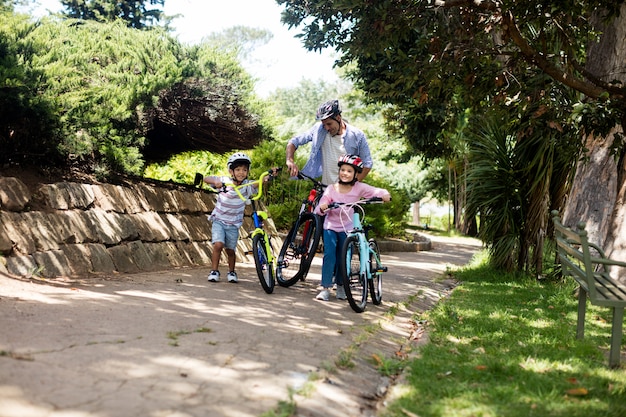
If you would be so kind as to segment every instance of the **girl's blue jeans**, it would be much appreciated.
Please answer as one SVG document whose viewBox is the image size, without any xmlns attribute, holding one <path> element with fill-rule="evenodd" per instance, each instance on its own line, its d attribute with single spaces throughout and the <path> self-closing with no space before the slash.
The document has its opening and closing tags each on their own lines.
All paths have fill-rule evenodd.
<svg viewBox="0 0 626 417">
<path fill-rule="evenodd" d="M 333 284 L 333 276 L 335 276 L 337 285 L 343 285 L 341 274 L 337 273 L 338 260 L 345 241 L 347 236 L 346 232 L 338 232 L 325 229 L 323 233 L 323 242 L 324 252 L 322 270 L 322 276 L 321 285 L 325 288 L 330 288 Z"/>
</svg>

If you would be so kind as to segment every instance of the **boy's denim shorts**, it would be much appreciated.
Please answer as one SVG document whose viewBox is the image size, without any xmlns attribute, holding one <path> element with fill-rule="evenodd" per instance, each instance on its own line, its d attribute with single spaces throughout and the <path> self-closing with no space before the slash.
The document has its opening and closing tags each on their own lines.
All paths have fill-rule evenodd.
<svg viewBox="0 0 626 417">
<path fill-rule="evenodd" d="M 212 225 L 212 243 L 220 242 L 224 243 L 225 248 L 232 249 L 236 249 L 237 244 L 239 236 L 239 226 L 229 225 L 225 224 L 219 221 L 213 220 Z"/>
</svg>

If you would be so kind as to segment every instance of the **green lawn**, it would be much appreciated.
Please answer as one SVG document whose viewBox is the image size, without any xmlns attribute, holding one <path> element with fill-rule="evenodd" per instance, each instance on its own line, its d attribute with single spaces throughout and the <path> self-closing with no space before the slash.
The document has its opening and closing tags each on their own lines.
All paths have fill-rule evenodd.
<svg viewBox="0 0 626 417">
<path fill-rule="evenodd" d="M 434 309 L 416 318 L 428 322 L 431 341 L 414 353 L 405 365 L 406 381 L 395 389 L 396 394 L 380 417 L 493 417 L 555 416 L 570 417 L 626 416 L 626 362 L 617 370 L 607 369 L 607 355 L 610 337 L 610 311 L 605 308 L 588 308 L 584 340 L 575 340 L 577 301 L 574 294 L 575 286 L 572 282 L 540 281 L 523 276 L 505 275 L 490 269 L 479 261 L 455 273 L 461 284 Z"/>
</svg>

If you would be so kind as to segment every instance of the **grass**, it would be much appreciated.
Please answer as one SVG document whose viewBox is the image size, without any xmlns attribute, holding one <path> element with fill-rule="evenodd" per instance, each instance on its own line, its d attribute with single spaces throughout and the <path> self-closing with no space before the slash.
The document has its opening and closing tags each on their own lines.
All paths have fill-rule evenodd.
<svg viewBox="0 0 626 417">
<path fill-rule="evenodd" d="M 463 283 L 455 289 L 450 296 L 429 312 L 420 314 L 420 318 L 428 321 L 431 340 L 404 363 L 406 381 L 395 388 L 395 394 L 379 417 L 417 416 L 422 417 L 549 417 L 626 416 L 626 364 L 616 370 L 607 369 L 607 354 L 610 336 L 610 311 L 606 308 L 596 308 L 592 306 L 588 309 L 584 340 L 575 340 L 577 301 L 574 295 L 575 287 L 572 282 L 540 281 L 523 276 L 509 275 L 494 271 L 477 261 L 454 274 Z"/>
</svg>

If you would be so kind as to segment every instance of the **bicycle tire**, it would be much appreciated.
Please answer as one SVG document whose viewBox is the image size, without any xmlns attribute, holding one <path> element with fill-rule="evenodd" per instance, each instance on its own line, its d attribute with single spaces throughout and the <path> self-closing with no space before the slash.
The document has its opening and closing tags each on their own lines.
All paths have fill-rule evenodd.
<svg viewBox="0 0 626 417">
<path fill-rule="evenodd" d="M 292 227 L 284 241 L 277 259 L 276 274 L 276 278 L 279 284 L 284 287 L 292 286 L 300 280 L 304 280 L 309 271 L 313 259 L 320 241 L 322 229 L 322 223 L 320 217 L 312 213 L 302 213 Z"/>
<path fill-rule="evenodd" d="M 343 283 L 346 295 L 350 305 L 353 310 L 358 313 L 362 312 L 366 309 L 368 288 L 365 275 L 361 273 L 361 263 L 359 247 L 359 238 L 355 235 L 349 235 L 344 243 L 339 261 L 339 271 L 342 275 Z"/>
<path fill-rule="evenodd" d="M 262 287 L 267 294 L 271 294 L 274 290 L 275 284 L 274 272 L 273 267 L 269 261 L 269 257 L 266 250 L 265 240 L 266 236 L 259 234 L 253 237 L 252 246 L 252 252 L 256 267 L 257 274 Z"/>
<path fill-rule="evenodd" d="M 379 269 L 380 256 L 380 252 L 377 243 L 374 239 L 370 239 L 368 243 L 370 248 L 374 253 L 370 253 L 369 265 L 371 276 L 371 278 L 368 283 L 369 285 L 369 290 L 371 297 L 373 305 L 380 305 L 382 301 L 382 273 Z"/>
</svg>

